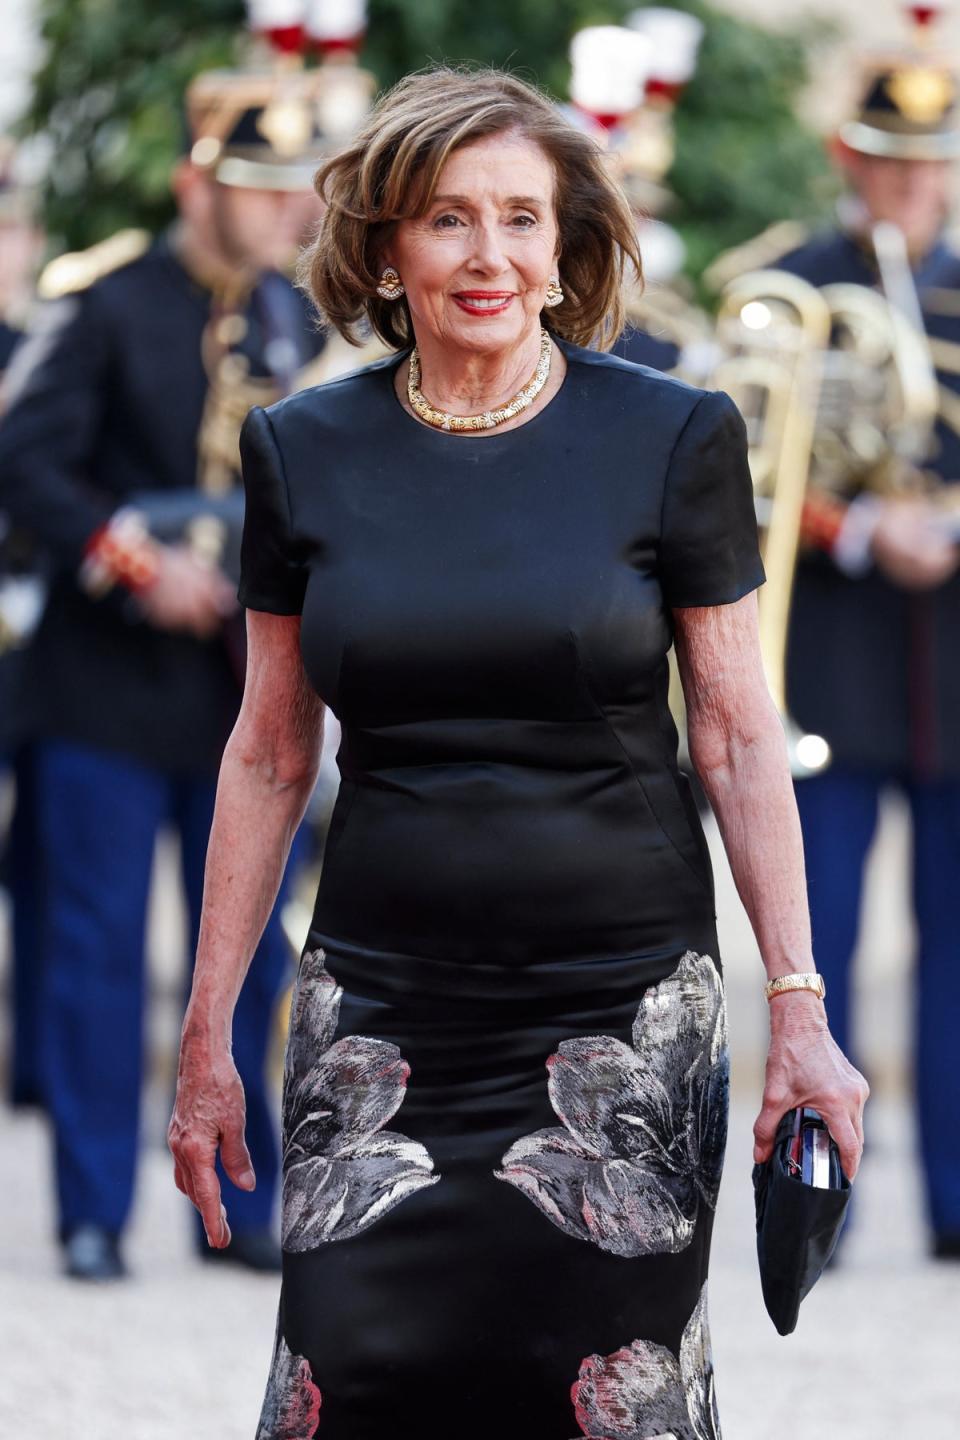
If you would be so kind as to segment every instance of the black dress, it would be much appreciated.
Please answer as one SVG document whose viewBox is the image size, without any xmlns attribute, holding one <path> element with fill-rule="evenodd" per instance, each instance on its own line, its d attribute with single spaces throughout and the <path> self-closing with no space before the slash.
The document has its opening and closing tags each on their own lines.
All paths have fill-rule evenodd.
<svg viewBox="0 0 960 1440">
<path fill-rule="evenodd" d="M 284 1080 L 283 1278 L 276 1347 L 257 1440 L 561 1440 L 719 1437 L 706 1308 L 709 1247 L 726 1137 L 729 1050 L 710 861 L 693 797 L 676 763 L 677 734 L 666 703 L 672 607 L 731 603 L 762 582 L 743 423 L 732 402 L 626 361 L 561 342 L 569 367 L 559 391 L 534 418 L 511 431 L 476 437 L 430 430 L 406 412 L 394 391 L 395 356 L 249 415 L 242 439 L 247 505 L 240 598 L 250 608 L 302 616 L 301 647 L 308 678 L 341 721 L 340 781 L 313 918 L 297 978 Z"/>
</svg>

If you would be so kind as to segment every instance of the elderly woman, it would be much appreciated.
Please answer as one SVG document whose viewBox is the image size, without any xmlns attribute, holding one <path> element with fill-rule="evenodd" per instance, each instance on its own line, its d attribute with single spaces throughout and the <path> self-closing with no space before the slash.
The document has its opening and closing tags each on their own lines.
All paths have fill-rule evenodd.
<svg viewBox="0 0 960 1440">
<path fill-rule="evenodd" d="M 170 1136 L 178 1184 L 202 1211 L 211 1246 L 230 1243 L 214 1159 L 242 1186 L 255 1184 L 243 1138 L 243 1096 L 230 1053 L 230 1016 L 315 779 L 326 704 L 341 721 L 340 787 L 294 996 L 284 1078 L 283 1290 L 259 1440 L 565 1440 L 578 1428 L 586 1437 L 718 1437 L 705 1282 L 728 1120 L 728 1047 L 711 866 L 667 704 L 668 648 L 676 644 L 687 705 L 691 758 L 714 807 L 769 978 L 813 970 L 800 837 L 781 726 L 762 677 L 754 591 L 762 582 L 743 425 L 733 402 L 604 353 L 621 328 L 621 277 L 638 258 L 632 216 L 595 146 L 532 88 L 508 74 L 437 69 L 407 78 L 381 99 L 355 144 L 323 167 L 316 181 L 329 206 L 308 262 L 318 308 L 347 337 L 365 316 L 396 354 L 248 416 L 242 442 L 248 505 L 240 595 L 248 610 L 249 669 L 242 711 L 223 760 L 208 861 L 202 930 Z M 770 998 L 771 1043 L 755 1155 L 766 1157 L 781 1113 L 802 1101 L 824 1113 L 851 1178 L 859 1165 L 867 1084 L 833 1042 L 816 988 Z"/>
</svg>

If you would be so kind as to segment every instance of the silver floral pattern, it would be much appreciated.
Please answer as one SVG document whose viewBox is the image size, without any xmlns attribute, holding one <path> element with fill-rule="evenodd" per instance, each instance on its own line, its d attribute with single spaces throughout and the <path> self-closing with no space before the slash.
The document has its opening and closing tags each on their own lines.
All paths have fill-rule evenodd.
<svg viewBox="0 0 960 1440">
<path fill-rule="evenodd" d="M 314 1382 L 310 1365 L 306 1359 L 292 1354 L 278 1326 L 272 1365 L 255 1440 L 313 1440 L 317 1432 L 322 1399 L 321 1392 Z"/>
<path fill-rule="evenodd" d="M 298 1252 L 314 1249 L 324 1242 L 356 1236 L 408 1196 L 440 1180 L 426 1147 L 402 1134 L 382 1129 L 402 1103 L 411 1068 L 393 1043 L 354 1034 L 335 1040 L 342 990 L 325 967 L 325 952 L 318 948 L 303 955 L 295 987 L 284 1069 L 282 1244 L 287 1251 Z"/>
<path fill-rule="evenodd" d="M 727 1135 L 729 1071 L 725 994 L 720 976 L 710 957 L 689 950 L 670 975 L 644 992 L 632 1028 L 632 1046 L 611 1036 L 593 1035 L 563 1041 L 547 1060 L 549 1098 L 563 1126 L 546 1128 L 516 1139 L 493 1174 L 520 1190 L 561 1230 L 624 1258 L 682 1251 L 692 1240 L 701 1202 L 715 1210 Z"/>
<path fill-rule="evenodd" d="M 591 1355 L 581 1362 L 579 1374 L 570 1391 L 581 1434 L 576 1440 L 702 1440 L 721 1440 L 707 1310 L 707 1282 L 682 1335 L 679 1360 L 668 1347 L 639 1339 L 608 1356 Z"/>
</svg>

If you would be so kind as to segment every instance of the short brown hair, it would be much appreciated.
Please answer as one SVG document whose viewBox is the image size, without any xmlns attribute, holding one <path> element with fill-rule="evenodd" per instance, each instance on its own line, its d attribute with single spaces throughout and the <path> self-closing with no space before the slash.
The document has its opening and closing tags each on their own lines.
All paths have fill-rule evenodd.
<svg viewBox="0 0 960 1440">
<path fill-rule="evenodd" d="M 391 347 L 402 348 L 414 340 L 407 300 L 387 301 L 377 296 L 382 249 L 396 221 L 422 214 L 428 208 L 444 163 L 456 148 L 492 135 L 513 131 L 536 143 L 553 162 L 556 178 L 555 202 L 561 251 L 560 274 L 565 300 L 542 315 L 545 326 L 572 343 L 609 348 L 624 324 L 623 286 L 627 260 L 642 279 L 635 220 L 626 197 L 608 171 L 602 150 L 590 136 L 568 121 L 548 97 L 515 75 L 490 67 L 436 65 L 406 76 L 380 97 L 352 144 L 320 167 L 313 184 L 327 208 L 315 239 L 301 257 L 300 278 L 323 318 L 352 343 L 362 344 L 361 323 L 366 318 L 378 336 Z"/>
</svg>

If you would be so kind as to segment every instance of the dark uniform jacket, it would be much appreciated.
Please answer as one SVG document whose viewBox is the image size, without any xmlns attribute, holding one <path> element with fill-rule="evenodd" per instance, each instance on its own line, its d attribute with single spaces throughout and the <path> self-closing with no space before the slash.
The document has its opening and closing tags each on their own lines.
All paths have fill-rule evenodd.
<svg viewBox="0 0 960 1440">
<path fill-rule="evenodd" d="M 31 651 L 39 692 L 38 733 L 99 746 L 171 772 L 214 774 L 237 713 L 242 686 L 242 628 L 208 640 L 160 630 L 144 621 L 135 601 L 119 586 L 97 600 L 86 595 L 76 577 L 90 535 L 124 502 L 132 502 L 139 492 L 193 488 L 198 484 L 198 440 L 209 384 L 201 346 L 216 301 L 209 290 L 189 276 L 165 235 L 139 257 L 78 292 L 45 305 L 25 356 L 25 374 L 0 425 L 0 509 L 47 547 L 55 565 L 50 598 Z M 276 275 L 266 277 L 245 302 L 241 366 L 269 381 L 280 366 L 291 375 L 316 354 L 321 344 L 305 303 L 293 287 Z M 269 283 L 271 304 L 263 301 Z"/>
<path fill-rule="evenodd" d="M 664 373 L 668 373 L 676 367 L 679 359 L 679 347 L 673 340 L 654 335 L 634 325 L 628 325 L 611 348 L 613 353 L 634 363 L 648 366 Z"/>
<path fill-rule="evenodd" d="M 960 777 L 960 575 L 933 591 L 909 592 L 893 584 L 875 567 L 857 579 L 843 574 L 823 552 L 810 552 L 800 557 L 789 638 L 787 685 L 790 712 L 805 730 L 825 736 L 837 762 L 922 778 Z M 942 393 L 941 414 L 936 428 L 935 449 L 923 466 L 945 482 L 960 481 L 960 359 L 951 360 L 951 345 L 960 358 L 960 258 L 940 241 L 914 273 L 928 334 L 948 343 L 934 353 Z M 852 237 L 834 230 L 773 261 L 774 265 L 818 285 L 844 281 L 875 287 L 879 284 L 873 260 Z"/>
<path fill-rule="evenodd" d="M 5 371 L 14 350 L 21 337 L 20 332 L 0 318 L 0 376 Z"/>
<path fill-rule="evenodd" d="M 33 728 L 32 704 L 33 694 L 31 659 L 19 631 L 14 634 L 6 611 L 4 595 L 0 594 L 0 763 L 14 752 L 17 746 L 31 735 Z M 28 537 L 17 531 L 8 515 L 0 507 L 0 593 L 12 581 L 26 574 L 34 575 L 39 586 L 41 577 L 36 573 L 40 567 L 34 546 Z M 5 371 L 22 337 L 21 331 L 0 319 L 0 386 Z"/>
</svg>

